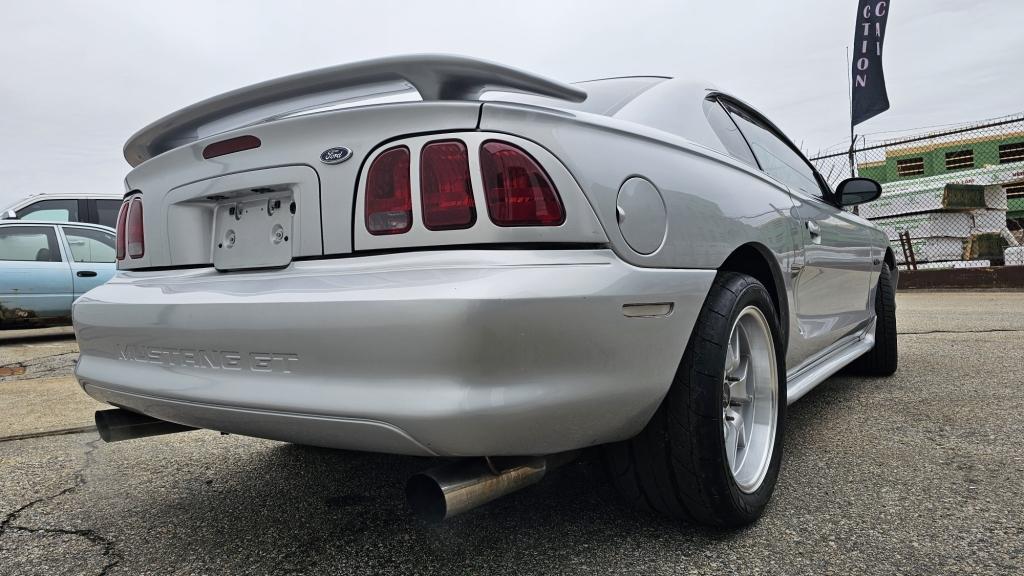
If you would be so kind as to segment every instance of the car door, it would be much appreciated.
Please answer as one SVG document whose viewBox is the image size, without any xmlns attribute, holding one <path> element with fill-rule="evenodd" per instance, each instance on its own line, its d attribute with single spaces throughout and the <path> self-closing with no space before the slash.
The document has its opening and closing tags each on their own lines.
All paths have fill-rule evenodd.
<svg viewBox="0 0 1024 576">
<path fill-rule="evenodd" d="M 795 276 L 794 289 L 797 297 L 802 331 L 808 348 L 805 352 L 808 357 L 813 357 L 814 353 L 866 326 L 872 317 L 869 301 L 872 278 L 877 267 L 873 265 L 872 238 L 867 228 L 857 221 L 857 216 L 842 210 L 818 198 L 798 194 L 798 204 L 793 211 L 795 217 L 801 222 L 804 246 L 804 268 Z"/>
<path fill-rule="evenodd" d="M 844 211 L 830 202 L 831 193 L 809 163 L 787 138 L 762 116 L 736 103 L 725 103 L 727 108 L 751 147 L 762 171 L 788 187 L 794 204 L 790 214 L 799 223 L 801 256 L 791 270 L 795 305 L 795 325 L 791 335 L 787 364 L 793 370 L 814 359 L 832 345 L 863 328 L 872 319 L 868 302 L 873 269 L 870 231 L 859 221 L 859 217 Z"/>
<path fill-rule="evenodd" d="M 40 319 L 55 319 L 69 316 L 73 293 L 70 267 L 63 257 L 54 225 L 0 225 L 0 324 L 22 323 Z"/>
<path fill-rule="evenodd" d="M 115 235 L 102 229 L 68 225 L 60 226 L 69 259 L 72 276 L 74 299 L 109 280 L 115 272 Z"/>
</svg>

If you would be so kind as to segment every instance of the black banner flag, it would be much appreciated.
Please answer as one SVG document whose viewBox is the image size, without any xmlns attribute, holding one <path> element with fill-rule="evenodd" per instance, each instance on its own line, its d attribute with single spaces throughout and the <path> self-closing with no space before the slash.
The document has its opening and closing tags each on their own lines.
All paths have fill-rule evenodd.
<svg viewBox="0 0 1024 576">
<path fill-rule="evenodd" d="M 890 107 L 887 95 L 882 65 L 883 44 L 890 2 L 885 0 L 859 0 L 852 64 L 852 98 L 851 125 L 856 125 L 885 111 Z"/>
</svg>

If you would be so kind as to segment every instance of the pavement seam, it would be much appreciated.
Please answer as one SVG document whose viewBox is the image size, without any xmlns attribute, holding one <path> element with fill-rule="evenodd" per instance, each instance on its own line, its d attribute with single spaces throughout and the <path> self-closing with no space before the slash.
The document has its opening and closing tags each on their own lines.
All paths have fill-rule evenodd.
<svg viewBox="0 0 1024 576">
<path fill-rule="evenodd" d="M 98 438 L 86 443 L 85 462 L 73 475 L 73 484 L 50 495 L 40 497 L 8 513 L 0 522 L 0 539 L 10 530 L 34 534 L 39 533 L 72 535 L 82 537 L 94 544 L 102 546 L 102 556 L 107 557 L 107 562 L 99 573 L 99 576 L 106 576 L 122 559 L 121 555 L 116 551 L 114 540 L 105 537 L 91 529 L 47 528 L 33 528 L 14 523 L 21 514 L 41 503 L 48 502 L 60 497 L 74 492 L 88 482 L 84 475 L 93 462 L 93 454 L 102 440 Z"/>
<path fill-rule="evenodd" d="M 5 436 L 0 437 L 0 443 L 30 439 L 74 434 L 97 431 L 95 425 L 88 425 L 76 427 L 59 429 L 36 432 Z"/>
<path fill-rule="evenodd" d="M 63 352 L 56 352 L 52 354 L 37 356 L 24 360 L 1 365 L 0 367 L 17 366 L 23 366 L 28 363 L 71 354 L 79 354 L 79 351 L 65 351 Z"/>
<path fill-rule="evenodd" d="M 1019 333 L 1024 332 L 1024 330 L 1018 329 L 987 329 L 985 330 L 937 330 L 913 332 L 897 332 L 898 335 L 916 335 L 939 334 L 975 334 L 998 333 Z"/>
</svg>

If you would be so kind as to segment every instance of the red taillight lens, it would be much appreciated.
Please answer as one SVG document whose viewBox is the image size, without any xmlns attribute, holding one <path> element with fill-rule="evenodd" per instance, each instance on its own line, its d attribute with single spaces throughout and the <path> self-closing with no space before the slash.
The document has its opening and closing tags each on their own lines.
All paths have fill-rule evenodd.
<svg viewBox="0 0 1024 576">
<path fill-rule="evenodd" d="M 558 226 L 564 222 L 565 215 L 558 193 L 546 174 L 536 161 L 523 150 L 509 143 L 498 141 L 488 141 L 481 146 L 480 160 L 488 212 L 492 221 L 499 226 Z"/>
<path fill-rule="evenodd" d="M 471 227 L 476 222 L 476 211 L 470 179 L 467 147 L 460 141 L 443 141 L 428 143 L 421 151 L 420 170 L 421 197 L 424 226 L 430 230 L 442 230 L 463 229 Z"/>
<path fill-rule="evenodd" d="M 141 258 L 145 252 L 143 209 L 141 198 L 135 197 L 130 201 L 127 213 L 127 219 L 125 225 L 125 233 L 127 252 L 132 259 Z"/>
<path fill-rule="evenodd" d="M 365 209 L 365 223 L 368 231 L 375 235 L 399 234 L 409 231 L 412 225 L 412 213 L 410 175 L 410 151 L 403 146 L 390 149 L 380 154 L 372 163 L 367 178 Z"/>
<path fill-rule="evenodd" d="M 130 201 L 126 200 L 121 205 L 117 219 L 116 228 L 116 259 L 119 261 L 124 259 L 126 253 L 125 246 L 126 220 Z"/>
</svg>

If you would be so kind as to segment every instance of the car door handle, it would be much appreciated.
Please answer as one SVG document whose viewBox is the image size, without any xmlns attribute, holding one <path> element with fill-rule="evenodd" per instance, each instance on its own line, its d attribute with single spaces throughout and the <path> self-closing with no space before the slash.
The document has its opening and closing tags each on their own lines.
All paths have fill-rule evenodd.
<svg viewBox="0 0 1024 576">
<path fill-rule="evenodd" d="M 817 222 L 812 220 L 807 220 L 806 224 L 812 243 L 819 244 L 821 243 L 821 233 L 820 226 Z"/>
<path fill-rule="evenodd" d="M 77 277 L 95 277 L 97 276 L 97 272 L 93 271 L 83 270 L 81 271 L 76 272 Z"/>
</svg>

